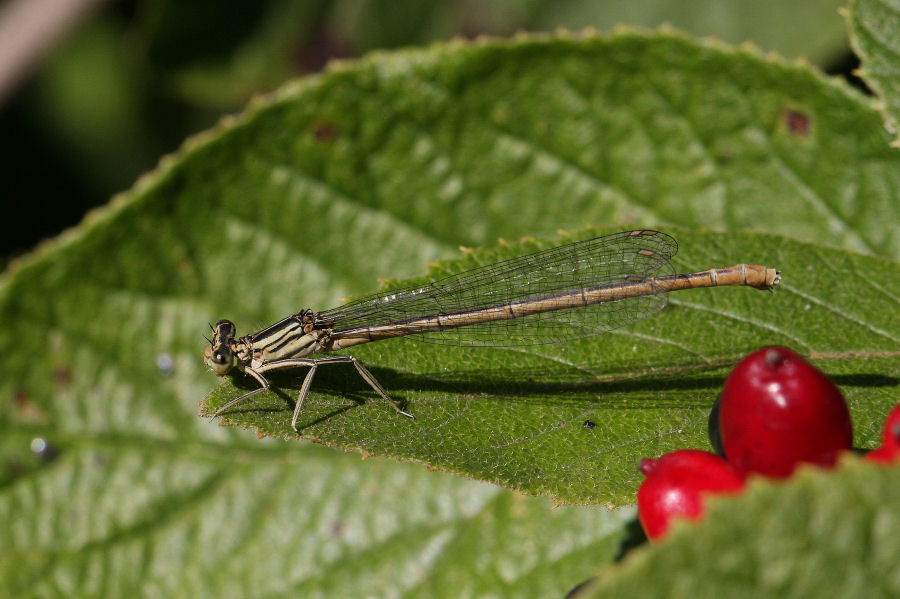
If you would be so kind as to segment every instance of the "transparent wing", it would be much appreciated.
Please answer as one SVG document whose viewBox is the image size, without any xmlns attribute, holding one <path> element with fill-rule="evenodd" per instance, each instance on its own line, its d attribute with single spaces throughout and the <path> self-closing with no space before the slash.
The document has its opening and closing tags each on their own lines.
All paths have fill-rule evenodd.
<svg viewBox="0 0 900 599">
<path fill-rule="evenodd" d="M 586 289 L 675 273 L 669 262 L 677 251 L 677 242 L 671 237 L 656 230 L 629 231 L 588 239 L 487 265 L 419 286 L 388 290 L 370 295 L 316 315 L 316 326 L 331 329 L 335 334 L 369 326 L 403 322 L 422 317 L 451 314 L 545 297 L 572 290 Z M 445 345 L 484 346 L 517 346 L 553 343 L 600 334 L 646 317 L 662 309 L 666 303 L 666 295 L 662 293 L 579 307 L 538 313 L 519 318 L 474 324 L 457 328 L 414 335 L 418 340 Z"/>
</svg>

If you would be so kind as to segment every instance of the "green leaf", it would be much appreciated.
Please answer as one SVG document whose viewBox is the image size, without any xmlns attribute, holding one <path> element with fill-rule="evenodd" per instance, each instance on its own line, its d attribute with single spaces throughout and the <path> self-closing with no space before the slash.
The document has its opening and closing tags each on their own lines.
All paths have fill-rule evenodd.
<svg viewBox="0 0 900 599">
<path fill-rule="evenodd" d="M 900 6 L 896 1 L 876 0 L 853 0 L 845 13 L 851 37 L 851 42 L 862 63 L 859 74 L 879 95 L 888 128 L 895 136 L 894 145 L 900 144 L 900 137 L 896 136 L 900 128 L 900 44 Z"/>
<path fill-rule="evenodd" d="M 120 595 L 157 587 L 160 595 L 286 595 L 343 584 L 395 590 L 412 576 L 391 562 L 376 572 L 328 569 L 335 563 L 361 567 L 427 544 L 427 515 L 404 528 L 387 527 L 412 509 L 489 489 L 512 514 L 524 509 L 523 531 L 547 521 L 559 528 L 536 530 L 534 542 L 513 531 L 485 554 L 457 552 L 440 564 L 449 583 L 420 594 L 455 594 L 461 579 L 498 594 L 560 594 L 566 588 L 543 563 L 609 561 L 619 513 L 551 519 L 547 499 L 525 499 L 463 478 L 425 472 L 417 466 L 350 457 L 304 444 L 263 441 L 197 417 L 197 405 L 216 382 L 201 362 L 207 323 L 228 316 L 249 332 L 304 307 L 322 308 L 375 288 L 377 278 L 420 276 L 427 261 L 455 256 L 458 244 L 493 245 L 498 237 L 551 236 L 559 229 L 658 227 L 673 231 L 683 241 L 678 268 L 690 270 L 740 261 L 766 262 L 785 271 L 784 287 L 772 295 L 746 289 L 699 291 L 674 298 L 672 311 L 603 340 L 603 354 L 588 355 L 582 346 L 563 346 L 597 370 L 549 368 L 545 357 L 531 354 L 475 359 L 475 354 L 399 340 L 354 351 L 393 393 L 449 397 L 408 423 L 373 398 L 361 381 L 336 366 L 319 372 L 307 416 L 339 403 L 350 408 L 322 424 L 367 416 L 372 444 L 410 443 L 401 433 L 444 421 L 450 434 L 427 428 L 439 464 L 465 460 L 470 448 L 459 445 L 475 424 L 449 416 L 470 417 L 481 403 L 507 409 L 481 465 L 485 478 L 509 480 L 503 461 L 515 453 L 516 484 L 569 501 L 626 502 L 635 465 L 605 458 L 606 448 L 636 443 L 659 451 L 680 439 L 702 440 L 703 415 L 731 361 L 757 343 L 781 342 L 812 354 L 848 393 L 861 446 L 871 446 L 897 383 L 895 311 L 900 234 L 897 230 L 899 157 L 889 150 L 879 115 L 862 98 L 805 67 L 671 34 L 621 34 L 613 37 L 543 38 L 457 43 L 366 58 L 291 84 L 195 139 L 82 225 L 16 263 L 0 278 L 0 396 L 0 572 L 4 595 Z M 547 444 L 524 473 L 521 441 L 538 435 L 557 442 L 561 457 L 595 439 L 593 481 L 608 463 L 610 481 L 598 489 L 556 470 L 549 484 L 530 477 L 546 470 Z M 308 539 L 309 522 L 334 522 L 351 513 L 372 523 L 356 541 Z M 691 336 L 679 341 L 685 350 L 653 341 L 684 333 L 688 323 L 717 331 L 708 364 L 695 370 Z M 615 416 L 567 437 L 551 425 L 571 422 L 578 410 L 615 412 Z M 270 562 L 281 565 L 300 554 L 259 588 L 242 582 Z M 283 427 L 291 392 L 265 398 Z M 589 531 L 585 544 L 566 554 L 574 529 Z M 645 369 L 634 379 L 635 345 L 645 357 Z M 297 372 L 272 379 L 281 389 L 297 382 Z M 632 398 L 627 406 L 603 403 L 607 394 Z M 849 247 L 879 256 L 867 258 L 825 246 Z M 339 499 L 348 501 L 335 520 L 326 517 Z M 745 226 L 767 234 L 728 234 Z M 817 243 L 789 242 L 777 233 Z"/>
<path fill-rule="evenodd" d="M 570 1 L 564 2 L 545 2 L 534 23 L 518 27 L 529 31 L 542 30 L 551 31 L 562 27 L 577 31 L 589 25 L 603 31 L 625 22 L 631 26 L 654 27 L 668 25 L 697 37 L 711 36 L 729 43 L 738 44 L 750 41 L 757 46 L 787 57 L 805 57 L 822 67 L 834 61 L 847 45 L 837 12 L 845 3 L 841 0 L 798 0 L 791 2 L 747 2 L 740 0 L 684 0 L 677 2 L 662 0 L 648 0 L 641 2 Z"/>
<path fill-rule="evenodd" d="M 789 345 L 809 355 L 843 387 L 857 422 L 857 439 L 866 445 L 877 444 L 879 430 L 870 415 L 884 413 L 896 396 L 900 342 L 893 314 L 900 291 L 900 274 L 895 263 L 758 234 L 685 233 L 676 271 L 689 272 L 750 261 L 782 269 L 785 282 L 771 294 L 737 287 L 670 293 L 670 307 L 655 317 L 603 336 L 556 345 L 515 348 L 445 348 L 409 339 L 383 341 L 354 348 L 349 353 L 362 360 L 389 391 L 417 419 L 410 421 L 389 410 L 347 364 L 320 368 L 298 423 L 302 437 L 366 453 L 410 459 L 532 493 L 551 493 L 560 503 L 630 503 L 641 480 L 636 468 L 639 459 L 684 447 L 706 447 L 707 416 L 730 366 L 743 355 L 765 344 Z M 223 421 L 286 439 L 299 438 L 290 428 L 291 415 L 305 372 L 272 376 L 279 388 L 249 399 L 222 415 Z M 535 249 L 533 242 L 470 256 L 459 263 L 443 263 L 432 269 L 434 277 Z M 259 385 L 240 373 L 209 396 L 203 413 L 207 414 Z"/>
<path fill-rule="evenodd" d="M 805 469 L 783 484 L 756 480 L 741 497 L 713 499 L 707 515 L 699 525 L 681 524 L 661 543 L 631 553 L 619 568 L 608 568 L 592 585 L 576 595 L 579 599 L 611 597 L 727 598 L 748 597 L 811 598 L 824 596 L 867 599 L 887 598 L 900 596 L 900 577 L 896 566 L 900 557 L 900 505 L 900 468 L 869 465 L 855 459 L 833 471 Z"/>
<path fill-rule="evenodd" d="M 35 114 L 29 118 L 40 119 L 42 134 L 58 140 L 60 156 L 53 156 L 54 163 L 64 165 L 70 161 L 80 184 L 87 184 L 92 193 L 102 189 L 104 195 L 128 187 L 137 173 L 153 164 L 158 155 L 157 142 L 142 122 L 141 77 L 132 57 L 123 52 L 123 33 L 110 18 L 95 18 L 82 23 L 56 45 L 43 61 L 35 75 L 28 105 Z M 104 198 L 93 199 L 92 205 L 99 204 Z"/>
<path fill-rule="evenodd" d="M 270 89 L 290 75 L 314 69 L 332 53 L 343 56 L 431 43 L 456 36 L 493 35 L 509 36 L 518 31 L 556 31 L 561 28 L 579 31 L 589 27 L 604 31 L 622 24 L 651 28 L 666 24 L 697 37 L 711 36 L 736 45 L 751 40 L 759 47 L 790 57 L 805 57 L 823 68 L 848 49 L 845 32 L 837 12 L 845 0 L 796 0 L 792 2 L 747 2 L 743 0 L 714 0 L 619 2 L 532 0 L 496 0 L 488 4 L 448 3 L 441 0 L 394 1 L 394 10 L 386 10 L 379 0 L 274 0 L 243 4 L 243 10 L 219 11 L 212 2 L 171 3 L 158 0 L 131 34 L 149 42 L 134 59 L 138 62 L 150 57 L 168 91 L 181 95 L 186 101 L 231 109 L 258 89 Z M 200 36 L 197 31 L 216 31 L 215 36 Z"/>
<path fill-rule="evenodd" d="M 218 448 L 211 444 L 149 442 L 148 438 L 105 439 L 67 438 L 54 448 L 59 453 L 39 470 L 4 487 L 0 497 L 0 591 L 4 597 L 119 597 L 150 594 L 165 597 L 349 597 L 402 595 L 456 597 L 466 590 L 503 596 L 560 596 L 596 571 L 597 564 L 612 561 L 625 534 L 622 524 L 634 515 L 631 509 L 613 513 L 576 507 L 552 508 L 550 501 L 516 495 L 487 484 L 380 460 L 360 461 L 358 457 L 309 446 L 285 451 L 283 445 L 265 444 L 258 448 Z M 28 437 L 20 434 L 17 442 L 27 445 Z"/>
</svg>

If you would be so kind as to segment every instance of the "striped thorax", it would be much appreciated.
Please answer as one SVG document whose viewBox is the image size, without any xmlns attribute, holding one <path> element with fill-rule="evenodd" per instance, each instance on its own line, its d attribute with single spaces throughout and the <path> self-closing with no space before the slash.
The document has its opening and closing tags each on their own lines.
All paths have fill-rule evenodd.
<svg viewBox="0 0 900 599">
<path fill-rule="evenodd" d="M 258 332 L 235 339 L 236 327 L 230 320 L 220 320 L 213 327 L 213 338 L 205 353 L 206 364 L 218 375 L 226 375 L 234 366 L 243 371 L 247 366 L 257 370 L 269 363 L 289 358 L 303 358 L 323 351 L 323 342 L 328 338 L 328 331 L 314 329 L 314 313 L 309 310 L 303 310 L 284 319 Z"/>
</svg>

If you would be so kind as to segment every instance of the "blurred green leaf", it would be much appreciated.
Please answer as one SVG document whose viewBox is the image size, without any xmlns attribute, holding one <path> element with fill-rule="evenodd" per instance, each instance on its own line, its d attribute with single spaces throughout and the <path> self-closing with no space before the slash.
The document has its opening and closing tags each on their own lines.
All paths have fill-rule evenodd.
<svg viewBox="0 0 900 599">
<path fill-rule="evenodd" d="M 420 467 L 342 455 L 312 446 L 285 451 L 283 445 L 265 444 L 258 448 L 222 447 L 194 442 L 161 442 L 148 437 L 69 437 L 64 440 L 57 434 L 59 456 L 39 471 L 5 486 L 0 496 L 0 588 L 4 597 L 123 597 L 127 596 L 196 597 L 347 597 L 408 595 L 457 598 L 461 593 L 506 596 L 559 596 L 614 558 L 624 535 L 622 524 L 633 516 L 633 509 L 610 513 L 577 506 L 554 509 L 550 501 L 519 496 L 482 483 L 427 471 Z"/>
<path fill-rule="evenodd" d="M 900 580 L 896 565 L 900 556 L 900 468 L 873 466 L 855 460 L 833 471 L 803 470 L 783 484 L 756 480 L 741 497 L 713 500 L 705 520 L 698 525 L 679 524 L 664 542 L 634 552 L 617 568 L 608 568 L 592 585 L 581 590 L 576 599 L 610 597 L 729 598 L 748 597 L 811 598 L 827 595 L 847 599 L 884 599 L 900 596 Z"/>
<path fill-rule="evenodd" d="M 288 76 L 318 71 L 331 58 L 353 57 L 375 50 L 393 49 L 459 37 L 486 35 L 508 36 L 520 31 L 550 32 L 565 28 L 578 32 L 590 27 L 604 32 L 622 24 L 652 28 L 667 24 L 696 36 L 710 36 L 735 44 L 747 42 L 788 57 L 804 57 L 824 67 L 849 49 L 838 11 L 844 0 L 804 0 L 787 3 L 776 0 L 762 0 L 750 3 L 739 0 L 693 0 L 674 3 L 667 0 L 647 0 L 638 3 L 627 0 L 498 0 L 488 3 L 429 0 L 396 0 L 388 5 L 376 0 L 334 0 L 330 2 L 303 0 L 270 0 L 254 3 L 251 10 L 210 10 L 201 3 L 180 3 L 167 0 L 149 1 L 142 27 L 150 58 L 160 67 L 169 90 L 196 104 L 230 108 L 258 91 L 270 89 Z M 204 29 L 216 30 L 215 37 L 197 34 Z M 230 45 L 211 52 L 226 40 Z"/>
<path fill-rule="evenodd" d="M 161 150 L 146 130 L 143 123 L 140 77 L 128 59 L 120 31 L 111 20 L 98 18 L 80 25 L 73 33 L 51 52 L 36 75 L 34 107 L 65 151 L 65 156 L 53 159 L 74 161 L 83 179 L 93 184 L 92 191 L 103 190 L 102 199 L 112 190 L 117 191 L 128 187 L 143 165 L 152 165 Z M 47 198 L 40 198 L 44 202 L 51 203 Z"/>
<path fill-rule="evenodd" d="M 587 24 L 604 31 L 622 23 L 633 26 L 654 27 L 666 24 L 698 37 L 711 36 L 733 44 L 749 43 L 790 58 L 805 57 L 821 67 L 835 59 L 847 46 L 837 10 L 844 5 L 844 0 L 803 0 L 791 2 L 782 2 L 778 0 L 758 0 L 752 3 L 739 0 L 684 0 L 677 2 L 658 0 L 635 2 L 628 0 L 608 0 L 601 2 L 586 0 L 541 1 L 541 10 L 537 11 L 534 23 L 525 27 L 531 30 L 551 30 L 562 26 L 578 31 Z"/>
</svg>

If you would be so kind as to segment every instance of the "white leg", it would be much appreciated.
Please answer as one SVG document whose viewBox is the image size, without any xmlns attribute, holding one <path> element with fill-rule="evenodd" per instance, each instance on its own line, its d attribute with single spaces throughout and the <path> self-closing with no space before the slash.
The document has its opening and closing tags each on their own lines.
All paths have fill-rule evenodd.
<svg viewBox="0 0 900 599">
<path fill-rule="evenodd" d="M 291 424 L 292 429 L 298 431 L 296 426 L 301 408 L 311 386 L 314 375 L 318 366 L 323 364 L 352 363 L 363 380 L 397 412 L 410 418 L 414 418 L 414 416 L 402 410 L 396 402 L 392 400 L 378 381 L 364 365 L 352 356 L 327 356 L 320 358 L 297 358 L 281 360 L 265 364 L 257 369 L 245 368 L 244 371 L 260 383 L 261 387 L 226 403 L 214 413 L 214 417 L 240 402 L 252 396 L 267 390 L 270 386 L 267 380 L 262 376 L 262 372 L 301 366 L 309 366 L 309 370 L 301 386 L 293 414 Z"/>
<path fill-rule="evenodd" d="M 296 432 L 298 432 L 296 425 L 301 408 L 312 382 L 314 374 L 317 368 L 317 364 L 313 362 L 304 380 L 298 395 L 298 397 L 293 414 L 291 424 L 292 429 Z"/>
<path fill-rule="evenodd" d="M 365 366 L 354 357 L 350 357 L 350 361 L 351 361 L 362 378 L 387 402 L 400 414 L 414 419 L 414 416 L 404 411 L 389 397 L 387 393 L 380 384 Z"/>
<path fill-rule="evenodd" d="M 254 370 L 246 367 L 243 371 L 252 376 L 261 386 L 257 389 L 240 396 L 226 403 L 215 411 L 212 417 L 215 418 L 228 409 L 250 397 L 260 393 L 269 389 L 269 383 L 261 374 Z"/>
<path fill-rule="evenodd" d="M 315 365 L 315 360 L 309 359 L 289 359 L 266 364 L 255 370 L 249 367 L 245 367 L 243 371 L 255 379 L 260 384 L 260 388 L 256 389 L 230 401 L 216 410 L 212 417 L 214 418 L 235 405 L 253 396 L 263 392 L 269 389 L 270 385 L 267 380 L 261 373 L 266 371 L 299 366 L 311 366 Z"/>
<path fill-rule="evenodd" d="M 363 379 L 377 393 L 398 413 L 413 419 L 415 417 L 410 414 L 405 412 L 392 400 L 384 389 L 367 368 L 358 360 L 354 357 L 350 356 L 326 356 L 326 357 L 314 359 L 318 365 L 324 364 L 343 363 L 349 362 L 354 365 L 358 373 Z"/>
</svg>

